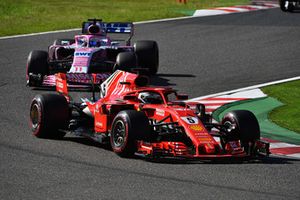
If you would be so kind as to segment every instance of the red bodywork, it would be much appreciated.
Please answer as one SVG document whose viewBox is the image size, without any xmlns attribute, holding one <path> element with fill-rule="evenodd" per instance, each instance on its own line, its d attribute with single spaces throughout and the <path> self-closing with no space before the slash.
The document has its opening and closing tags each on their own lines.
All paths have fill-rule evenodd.
<svg viewBox="0 0 300 200">
<path fill-rule="evenodd" d="M 220 137 L 215 137 L 217 133 L 206 128 L 204 124 L 197 115 L 195 111 L 195 102 L 181 103 L 177 100 L 172 102 L 168 100 L 168 95 L 177 93 L 172 88 L 166 87 L 152 87 L 146 86 L 147 78 L 136 74 L 121 71 L 117 71 L 101 85 L 101 92 L 102 98 L 95 102 L 86 102 L 88 108 L 94 119 L 94 131 L 98 134 L 109 134 L 111 130 L 112 122 L 117 113 L 122 110 L 132 109 L 145 112 L 145 113 L 154 127 L 156 123 L 162 122 L 167 125 L 172 123 L 172 127 L 182 131 L 176 134 L 186 134 L 188 141 L 167 141 L 151 142 L 137 141 L 138 153 L 151 156 L 164 156 L 192 158 L 205 158 L 228 157 L 243 157 L 247 155 L 241 146 L 239 141 L 235 141 L 229 142 L 223 147 L 220 142 Z M 160 104 L 145 104 L 140 102 L 138 98 L 138 94 L 145 91 L 154 92 L 160 94 L 164 102 Z M 61 93 L 67 96 L 67 92 L 65 87 L 61 87 Z M 264 143 L 258 142 L 256 145 L 263 147 Z"/>
</svg>

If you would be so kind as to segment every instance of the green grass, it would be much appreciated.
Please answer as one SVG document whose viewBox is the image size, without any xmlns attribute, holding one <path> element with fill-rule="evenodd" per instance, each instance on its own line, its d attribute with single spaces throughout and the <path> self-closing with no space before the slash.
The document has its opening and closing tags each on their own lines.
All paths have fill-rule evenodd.
<svg viewBox="0 0 300 200">
<path fill-rule="evenodd" d="M 106 21 L 141 21 L 145 20 L 167 18 L 182 16 L 184 15 L 178 11 L 192 10 L 211 7 L 229 6 L 234 5 L 248 4 L 250 0 L 189 0 L 186 5 L 178 3 L 176 0 L 77 0 L 20 0 L 0 0 L 0 36 L 20 34 L 56 30 L 74 28 L 80 27 L 82 21 L 93 17 L 101 18 Z"/>
<path fill-rule="evenodd" d="M 270 119 L 277 124 L 290 130 L 300 133 L 300 113 L 299 115 L 300 107 L 300 81 L 294 81 L 286 83 L 267 87 L 266 87 L 262 89 L 265 93 L 272 97 L 276 98 L 280 101 L 286 105 L 277 108 L 272 111 L 269 116 Z"/>
</svg>

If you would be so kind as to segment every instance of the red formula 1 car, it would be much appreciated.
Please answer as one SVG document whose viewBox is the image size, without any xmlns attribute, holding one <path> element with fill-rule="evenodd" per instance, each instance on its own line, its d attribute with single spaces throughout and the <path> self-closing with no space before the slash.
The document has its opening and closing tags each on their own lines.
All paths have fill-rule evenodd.
<svg viewBox="0 0 300 200">
<path fill-rule="evenodd" d="M 27 81 L 27 85 L 35 87 L 51 86 L 55 86 L 55 73 L 62 72 L 66 73 L 68 84 L 75 87 L 82 86 L 90 86 L 90 82 L 92 74 L 96 74 L 93 79 L 95 83 L 100 83 L 105 80 L 116 70 L 130 71 L 132 67 L 137 67 L 147 69 L 149 74 L 155 75 L 158 70 L 159 61 L 158 46 L 155 41 L 137 41 L 132 46 L 131 41 L 133 34 L 134 27 L 133 23 L 117 22 L 103 22 L 99 19 L 90 19 L 86 22 L 82 23 L 82 34 L 76 35 L 74 39 L 56 39 L 53 44 L 49 46 L 48 51 L 35 50 L 30 52 L 27 62 L 27 71 L 26 75 Z"/>
<path fill-rule="evenodd" d="M 46 94 L 38 95 L 32 100 L 30 111 L 30 118 L 33 134 L 38 137 L 62 137 L 66 133 L 59 129 L 90 138 L 101 143 L 110 143 L 114 152 L 121 156 L 127 157 L 136 154 L 151 158 L 162 157 L 203 158 L 238 157 L 244 157 L 261 154 L 269 155 L 269 144 L 260 140 L 260 131 L 257 119 L 251 112 L 244 110 L 233 111 L 225 115 L 221 123 L 211 123 L 211 116 L 205 113 L 205 108 L 204 104 L 187 103 L 182 100 L 187 100 L 187 95 L 183 95 L 168 87 L 148 87 L 148 77 L 118 70 L 107 79 L 101 86 L 101 96 L 97 101 L 94 94 L 92 99 L 83 99 L 83 103 L 74 103 L 68 95 L 68 91 L 65 74 L 57 74 L 57 91 L 62 94 Z"/>
</svg>

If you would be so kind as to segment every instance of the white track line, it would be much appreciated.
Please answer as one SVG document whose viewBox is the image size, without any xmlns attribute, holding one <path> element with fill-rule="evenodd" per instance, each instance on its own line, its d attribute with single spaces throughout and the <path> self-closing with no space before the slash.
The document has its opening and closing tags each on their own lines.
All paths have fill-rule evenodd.
<svg viewBox="0 0 300 200">
<path fill-rule="evenodd" d="M 270 143 L 270 149 L 282 148 L 293 147 L 299 147 L 299 145 L 297 145 L 281 142 L 277 142 L 275 143 Z"/>
<path fill-rule="evenodd" d="M 287 154 L 286 156 L 297 158 L 299 159 L 300 157 L 300 153 L 296 153 L 294 154 Z"/>
<path fill-rule="evenodd" d="M 54 31 L 42 32 L 36 33 L 24 34 L 18 35 L 8 36 L 0 37 L 0 40 L 9 39 L 17 38 L 22 37 L 26 37 L 35 36 L 49 34 L 57 33 L 61 33 L 75 31 L 81 30 L 81 28 L 73 28 L 75 29 L 59 30 Z"/>
<path fill-rule="evenodd" d="M 48 34 L 61 33 L 67 32 L 78 31 L 82 29 L 80 28 L 73 28 L 75 29 L 58 30 L 54 31 L 42 32 L 37 33 L 23 34 L 10 36 L 6 36 L 0 37 L 0 40 L 10 39 L 22 37 L 26 37 L 42 35 Z M 143 24 L 153 23 L 162 22 L 178 20 L 182 20 L 191 18 L 202 17 L 200 16 L 188 16 L 184 17 L 170 18 L 166 19 L 150 20 L 146 21 L 136 22 L 133 23 L 134 25 Z"/>
<path fill-rule="evenodd" d="M 233 90 L 217 93 L 204 96 L 200 97 L 198 97 L 188 100 L 189 101 L 197 101 L 201 99 L 212 97 L 218 96 L 225 95 L 238 92 L 254 89 L 263 87 L 267 86 L 272 85 L 283 83 L 291 81 L 300 80 L 300 76 L 295 77 L 291 78 L 275 81 L 269 82 L 261 84 L 251 86 L 243 88 Z"/>
<path fill-rule="evenodd" d="M 210 104 L 220 104 L 221 105 L 234 102 L 237 100 L 199 100 L 200 103 L 209 105 Z"/>
<path fill-rule="evenodd" d="M 40 32 L 36 33 L 24 34 L 10 36 L 6 36 L 0 37 L 0 40 L 10 39 L 22 37 L 26 37 L 42 35 L 48 34 L 59 33 L 69 32 L 74 31 L 78 31 L 82 29 L 80 28 L 73 28 L 75 29 L 58 30 L 54 31 Z M 132 23 L 136 25 L 141 24 L 156 23 L 160 22 L 164 22 L 177 20 L 181 20 L 193 18 L 200 17 L 205 17 L 205 15 L 195 16 L 196 15 L 192 16 L 188 16 L 182 17 L 170 18 L 164 19 L 152 20 L 137 22 Z M 219 14 L 223 14 L 225 13 L 221 13 Z"/>
</svg>

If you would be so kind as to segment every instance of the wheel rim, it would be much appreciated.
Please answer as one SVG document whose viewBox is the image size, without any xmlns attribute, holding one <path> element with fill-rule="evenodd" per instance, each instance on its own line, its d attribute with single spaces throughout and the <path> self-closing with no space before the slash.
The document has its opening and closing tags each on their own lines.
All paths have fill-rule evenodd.
<svg viewBox="0 0 300 200">
<path fill-rule="evenodd" d="M 115 125 L 114 127 L 113 134 L 113 142 L 115 147 L 119 147 L 123 146 L 124 142 L 125 144 L 126 134 L 126 128 L 124 122 L 120 120 L 118 120 Z"/>
<path fill-rule="evenodd" d="M 30 117 L 32 125 L 32 128 L 35 129 L 37 128 L 40 122 L 40 112 L 39 108 L 37 104 L 34 104 L 31 109 L 30 113 Z"/>
<path fill-rule="evenodd" d="M 224 124 L 227 130 L 227 133 L 225 138 L 224 138 L 225 140 L 225 144 L 228 141 L 238 140 L 240 139 L 239 132 L 237 125 L 235 121 L 227 120 L 223 122 L 223 126 Z"/>
<path fill-rule="evenodd" d="M 236 129 L 236 124 L 229 121 L 226 121 L 222 124 L 225 125 L 227 128 L 228 132 L 231 132 Z"/>
</svg>

